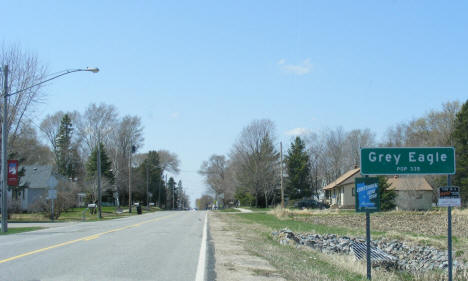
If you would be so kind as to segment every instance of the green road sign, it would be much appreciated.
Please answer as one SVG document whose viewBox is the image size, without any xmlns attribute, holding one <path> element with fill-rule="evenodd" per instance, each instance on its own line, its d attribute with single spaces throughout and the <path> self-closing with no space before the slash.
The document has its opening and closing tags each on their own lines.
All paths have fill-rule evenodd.
<svg viewBox="0 0 468 281">
<path fill-rule="evenodd" d="M 455 174 L 455 149 L 452 147 L 428 147 L 420 148 L 400 147 L 398 148 L 361 148 L 361 174 L 366 175 L 386 175 L 409 174 Z"/>
<path fill-rule="evenodd" d="M 356 212 L 376 212 L 380 211 L 380 196 L 378 184 L 378 177 L 367 177 L 365 178 L 355 178 L 355 189 L 356 193 L 355 200 L 355 208 Z"/>
</svg>

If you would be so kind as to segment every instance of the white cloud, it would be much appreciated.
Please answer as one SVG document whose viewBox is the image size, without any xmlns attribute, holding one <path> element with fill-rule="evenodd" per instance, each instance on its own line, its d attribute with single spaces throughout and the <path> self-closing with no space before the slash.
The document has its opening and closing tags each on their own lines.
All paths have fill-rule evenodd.
<svg viewBox="0 0 468 281">
<path fill-rule="evenodd" d="M 312 132 L 310 130 L 306 128 L 295 128 L 286 132 L 286 135 L 293 136 L 301 136 L 306 135 Z"/>
<path fill-rule="evenodd" d="M 170 115 L 171 119 L 178 119 L 180 115 L 179 112 L 174 112 Z"/>
<path fill-rule="evenodd" d="M 281 58 L 278 62 L 278 63 L 285 72 L 297 75 L 304 75 L 308 73 L 312 70 L 312 65 L 309 58 L 305 59 L 305 60 L 298 64 L 286 64 L 286 60 Z"/>
</svg>

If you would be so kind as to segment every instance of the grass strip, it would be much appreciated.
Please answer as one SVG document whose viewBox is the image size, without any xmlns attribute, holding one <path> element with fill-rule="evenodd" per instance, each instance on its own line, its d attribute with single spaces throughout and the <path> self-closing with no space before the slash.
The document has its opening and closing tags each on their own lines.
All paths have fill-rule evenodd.
<svg viewBox="0 0 468 281">
<path fill-rule="evenodd" d="M 217 212 L 240 212 L 240 210 L 233 208 L 225 208 L 227 209 L 221 209 L 215 211 Z"/>
<path fill-rule="evenodd" d="M 357 235 L 362 233 L 360 231 L 352 230 L 346 228 L 333 226 L 329 226 L 320 224 L 313 224 L 305 222 L 288 219 L 281 220 L 270 214 L 262 213 L 243 213 L 238 215 L 251 223 L 257 223 L 262 224 L 271 228 L 277 230 L 284 228 L 288 228 L 296 232 L 315 232 L 319 234 L 326 234 L 349 235 Z"/>
<path fill-rule="evenodd" d="M 25 232 L 33 231 L 37 230 L 44 229 L 44 227 L 19 227 L 15 228 L 8 228 L 8 230 L 5 234 L 4 232 L 0 232 L 0 235 L 7 235 L 20 233 Z"/>
</svg>

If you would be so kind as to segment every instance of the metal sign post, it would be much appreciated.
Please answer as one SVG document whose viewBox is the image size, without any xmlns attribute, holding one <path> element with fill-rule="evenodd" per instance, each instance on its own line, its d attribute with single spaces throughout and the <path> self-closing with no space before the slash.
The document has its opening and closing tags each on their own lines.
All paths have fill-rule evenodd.
<svg viewBox="0 0 468 281">
<path fill-rule="evenodd" d="M 452 260 L 452 223 L 451 212 L 451 208 L 449 205 L 448 210 L 448 281 L 452 281 L 452 265 L 453 267 Z"/>
<path fill-rule="evenodd" d="M 370 233 L 370 212 L 368 211 L 366 211 L 366 251 L 367 271 L 367 279 L 370 280 L 371 280 L 371 249 L 370 240 L 371 242 Z"/>
<path fill-rule="evenodd" d="M 58 198 L 57 197 L 57 191 L 54 189 L 49 189 L 48 192 L 48 199 L 51 200 L 51 219 L 53 222 L 54 218 L 54 199 Z"/>
<path fill-rule="evenodd" d="M 370 213 L 380 211 L 380 196 L 378 184 L 378 178 L 374 177 L 373 178 L 368 177 L 364 178 L 356 178 L 355 181 L 355 198 L 356 202 L 355 203 L 356 212 L 365 212 L 366 216 L 366 252 L 367 274 L 367 279 L 371 281 L 371 244 L 370 221 Z"/>
<path fill-rule="evenodd" d="M 452 222 L 451 207 L 457 207 L 461 206 L 460 191 L 459 187 L 451 186 L 451 177 L 452 176 L 448 175 L 447 182 L 448 186 L 439 188 L 439 194 L 438 207 L 448 207 L 447 211 L 448 219 L 447 239 L 448 245 L 448 280 L 452 281 L 453 275 L 453 269 L 452 246 Z"/>
<path fill-rule="evenodd" d="M 51 199 L 51 220 L 54 221 L 54 199 Z"/>
</svg>

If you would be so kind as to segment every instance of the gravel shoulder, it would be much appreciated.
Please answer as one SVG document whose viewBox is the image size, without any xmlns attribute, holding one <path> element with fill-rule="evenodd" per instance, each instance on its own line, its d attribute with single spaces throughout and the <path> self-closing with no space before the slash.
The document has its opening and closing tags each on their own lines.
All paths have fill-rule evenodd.
<svg viewBox="0 0 468 281">
<path fill-rule="evenodd" d="M 230 221 L 223 219 L 223 214 L 210 212 L 209 217 L 209 221 L 210 233 L 214 250 L 215 265 L 214 266 L 217 281 L 261 281 L 265 280 L 272 281 L 285 281 L 276 270 L 269 262 L 262 258 L 249 253 L 245 248 L 245 242 L 237 231 L 235 225 Z"/>
</svg>

